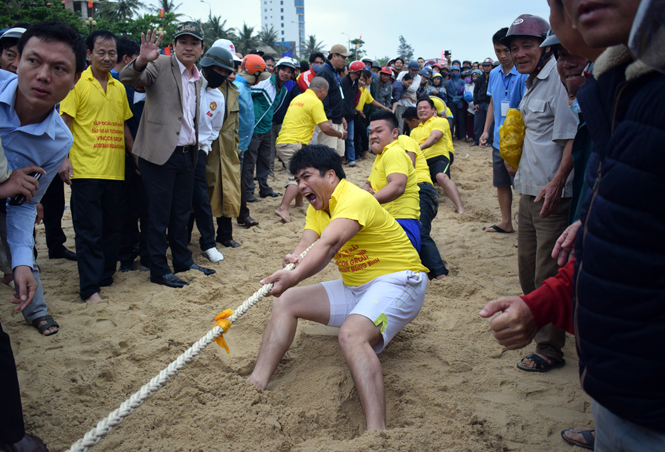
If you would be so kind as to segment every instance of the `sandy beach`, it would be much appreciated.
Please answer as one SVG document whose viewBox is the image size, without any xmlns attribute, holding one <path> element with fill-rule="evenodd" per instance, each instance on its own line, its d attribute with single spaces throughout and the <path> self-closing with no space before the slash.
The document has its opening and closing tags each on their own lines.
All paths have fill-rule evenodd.
<svg viewBox="0 0 665 452">
<path fill-rule="evenodd" d="M 579 386 L 574 338 L 569 335 L 565 350 L 566 367 L 543 374 L 524 373 L 515 364 L 534 348 L 507 352 L 494 341 L 488 322 L 477 315 L 487 301 L 506 295 L 520 295 L 514 234 L 483 233 L 482 228 L 500 221 L 499 209 L 492 181 L 491 151 L 455 141 L 456 155 L 452 173 L 468 212 L 459 216 L 439 187 L 441 204 L 431 232 L 451 273 L 446 279 L 430 283 L 422 312 L 380 354 L 386 387 L 388 431 L 365 433 L 363 415 L 349 371 L 338 345 L 335 330 L 302 320 L 292 345 L 266 391 L 258 390 L 245 380 L 254 364 L 265 325 L 271 313 L 271 299 L 264 299 L 225 334 L 231 350 L 230 356 L 213 343 L 91 450 L 96 451 L 470 451 L 573 451 L 559 436 L 563 428 L 592 426 L 590 399 Z M 209 278 L 198 272 L 181 274 L 191 285 L 178 290 L 149 283 L 148 272 L 138 270 L 115 275 L 115 286 L 102 289 L 103 302 L 87 306 L 78 296 L 78 274 L 75 262 L 48 259 L 43 225 L 37 226 L 37 245 L 46 303 L 62 330 L 52 337 L 41 337 L 8 302 L 13 290 L 2 284 L 0 322 L 10 335 L 17 363 L 27 431 L 43 438 L 52 452 L 65 450 L 209 330 L 217 313 L 237 306 L 260 287 L 259 280 L 281 267 L 282 257 L 296 245 L 305 222 L 305 208 L 291 208 L 292 223 L 284 224 L 274 213 L 281 197 L 250 204 L 251 214 L 261 225 L 250 229 L 236 226 L 233 237 L 244 245 L 233 250 L 219 246 L 226 260 L 213 265 L 202 256 L 196 229 L 190 245 L 196 263 L 218 270 Z M 345 167 L 349 181 L 361 185 L 370 173 L 372 157 L 359 161 L 356 168 Z M 340 277 L 334 263 L 303 285 Z M 274 179 L 268 179 L 275 190 L 282 192 L 287 173 L 276 163 Z M 69 208 L 63 221 L 68 248 L 74 250 L 74 235 Z"/>
</svg>

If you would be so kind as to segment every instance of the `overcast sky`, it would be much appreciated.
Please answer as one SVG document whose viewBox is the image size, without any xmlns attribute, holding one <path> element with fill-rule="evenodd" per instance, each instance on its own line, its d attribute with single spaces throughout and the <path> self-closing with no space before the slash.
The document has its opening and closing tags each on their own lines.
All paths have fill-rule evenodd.
<svg viewBox="0 0 665 452">
<path fill-rule="evenodd" d="M 339 0 L 305 0 L 305 31 L 308 36 L 314 34 L 318 40 L 324 42 L 326 49 L 337 43 L 347 45 L 347 40 L 362 37 L 368 56 L 377 59 L 385 56 L 396 57 L 400 34 L 414 48 L 414 57 L 421 56 L 426 59 L 439 57 L 442 50 L 451 50 L 454 59 L 470 59 L 478 62 L 487 57 L 495 58 L 490 38 L 498 29 L 509 26 L 516 17 L 526 13 L 538 15 L 548 20 L 549 10 L 546 0 L 455 0 L 375 1 Z M 242 27 L 243 21 L 259 31 L 261 27 L 260 6 L 262 0 L 226 1 L 174 0 L 175 4 L 184 3 L 177 11 L 195 18 L 206 20 L 211 7 L 213 15 L 220 15 L 227 20 L 226 27 Z"/>
</svg>

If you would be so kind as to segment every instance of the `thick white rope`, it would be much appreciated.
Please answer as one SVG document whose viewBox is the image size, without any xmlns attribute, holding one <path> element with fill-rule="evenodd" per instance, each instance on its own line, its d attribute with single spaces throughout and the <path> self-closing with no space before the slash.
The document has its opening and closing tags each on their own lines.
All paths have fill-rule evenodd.
<svg viewBox="0 0 665 452">
<path fill-rule="evenodd" d="M 223 328 L 216 326 L 201 338 L 189 349 L 182 354 L 128 399 L 121 404 L 119 408 L 112 412 L 104 419 L 98 422 L 97 426 L 89 431 L 80 439 L 72 445 L 68 452 L 85 452 L 95 445 L 116 426 L 121 422 L 154 393 L 162 387 L 170 378 L 178 373 L 181 369 L 219 336 L 223 333 Z M 228 319 L 232 324 L 239 319 L 252 307 L 272 290 L 274 284 L 270 283 L 264 285 L 240 305 Z M 315 242 L 299 255 L 301 260 L 313 246 Z M 289 264 L 284 268 L 289 271 L 295 268 L 295 264 Z"/>
</svg>

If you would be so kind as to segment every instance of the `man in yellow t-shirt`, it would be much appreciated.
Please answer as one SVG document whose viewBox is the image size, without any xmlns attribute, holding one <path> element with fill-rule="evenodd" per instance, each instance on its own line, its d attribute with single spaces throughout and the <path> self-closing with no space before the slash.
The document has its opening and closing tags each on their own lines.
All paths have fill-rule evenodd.
<svg viewBox="0 0 665 452">
<path fill-rule="evenodd" d="M 95 31 L 87 39 L 88 54 L 91 64 L 82 74 L 80 80 L 60 105 L 60 114 L 72 132 L 74 143 L 66 160 L 59 171 L 66 183 L 71 184 L 72 221 L 74 226 L 78 268 L 80 280 L 80 296 L 85 301 L 96 302 L 101 300 L 100 288 L 112 285 L 118 257 L 122 219 L 121 193 L 124 171 L 126 140 L 129 154 L 132 150 L 133 141 L 125 121 L 132 117 L 124 86 L 110 74 L 117 61 L 117 38 L 113 33 L 106 31 Z M 71 183 L 69 175 L 73 175 Z"/>
<path fill-rule="evenodd" d="M 265 331 L 255 368 L 249 378 L 251 383 L 265 390 L 272 375 L 293 340 L 299 318 L 340 328 L 339 343 L 350 369 L 365 416 L 368 430 L 386 429 L 386 412 L 382 367 L 377 355 L 403 327 L 416 317 L 422 306 L 427 285 L 426 270 L 402 228 L 373 196 L 346 180 L 339 156 L 332 148 L 320 145 L 304 146 L 294 155 L 290 166 L 298 181 L 300 191 L 310 202 L 305 229 L 298 245 L 283 261 L 298 264 L 293 271 L 280 270 L 261 282 L 274 284 L 271 294 L 278 297 L 273 304 L 272 315 Z M 324 269 L 331 259 L 335 260 L 343 279 L 300 287 L 293 286 Z M 307 256 L 301 260 L 296 256 L 313 244 Z"/>
<path fill-rule="evenodd" d="M 415 168 L 419 190 L 420 224 L 421 247 L 419 252 L 422 263 L 429 269 L 429 279 L 442 279 L 449 273 L 441 257 L 440 253 L 436 244 L 430 235 L 432 221 L 437 216 L 439 201 L 437 192 L 433 186 L 428 165 L 424 156 L 417 142 L 411 138 L 405 135 L 400 135 L 397 140 L 400 146 L 404 150 L 411 160 Z"/>
<path fill-rule="evenodd" d="M 322 101 L 328 94 L 329 85 L 326 79 L 322 77 L 314 77 L 310 83 L 309 89 L 292 100 L 287 110 L 275 147 L 276 153 L 289 171 L 289 165 L 292 157 L 302 146 L 310 143 L 316 126 L 318 125 L 321 132 L 327 135 L 343 139 L 343 132 L 333 128 L 332 123 L 326 116 Z M 298 195 L 298 189 L 293 174 L 289 173 L 284 196 L 280 205 L 274 213 L 287 223 L 291 221 L 288 209 L 292 200 L 296 197 L 296 208 L 303 205 L 302 195 Z"/>
<path fill-rule="evenodd" d="M 380 112 L 375 112 L 370 118 L 369 133 L 369 139 L 372 152 L 377 155 L 369 177 L 363 188 L 375 197 L 379 202 L 397 221 L 403 228 L 415 249 L 420 252 L 421 245 L 419 195 L 416 172 L 412 162 L 404 149 L 397 140 L 399 133 L 397 120 L 392 111 Z"/>
<path fill-rule="evenodd" d="M 452 137 L 448 121 L 438 117 L 434 103 L 429 97 L 419 98 L 417 105 L 417 113 L 421 123 L 411 131 L 411 137 L 418 143 L 428 163 L 432 180 L 436 180 L 454 204 L 459 214 L 466 211 L 462 203 L 458 189 L 450 177 L 450 167 L 454 160 L 454 151 L 452 143 Z"/>
</svg>

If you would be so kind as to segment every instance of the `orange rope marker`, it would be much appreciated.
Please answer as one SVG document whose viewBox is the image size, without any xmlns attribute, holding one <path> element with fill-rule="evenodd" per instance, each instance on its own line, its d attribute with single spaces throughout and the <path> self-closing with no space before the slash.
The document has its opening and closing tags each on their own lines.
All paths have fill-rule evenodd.
<svg viewBox="0 0 665 452">
<path fill-rule="evenodd" d="M 234 312 L 232 309 L 227 309 L 215 316 L 215 325 L 213 326 L 218 326 L 223 329 L 223 333 L 218 336 L 215 340 L 218 346 L 226 350 L 228 354 L 230 354 L 230 350 L 224 338 L 224 334 L 229 330 L 232 324 L 228 317 L 232 316 Z"/>
</svg>

